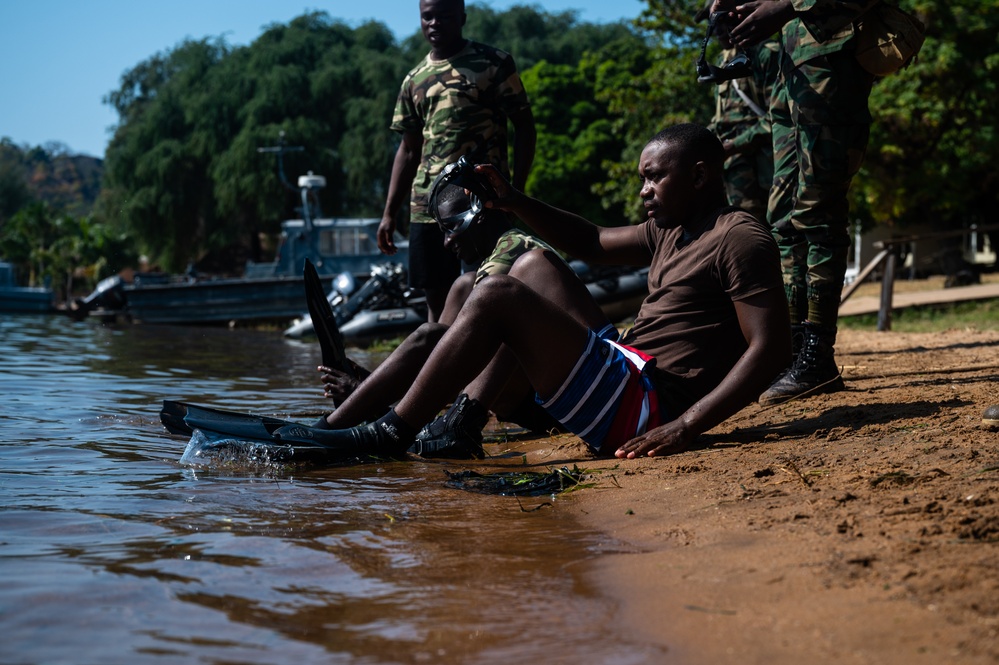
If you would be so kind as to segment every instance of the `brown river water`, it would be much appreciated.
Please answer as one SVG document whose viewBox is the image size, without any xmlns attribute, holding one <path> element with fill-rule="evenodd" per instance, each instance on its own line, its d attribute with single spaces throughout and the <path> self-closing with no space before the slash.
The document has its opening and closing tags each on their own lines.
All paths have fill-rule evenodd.
<svg viewBox="0 0 999 665">
<path fill-rule="evenodd" d="M 318 344 L 284 339 L 279 331 L 153 326 L 106 326 L 56 317 L 0 315 L 0 664 L 285 663 L 666 663 L 660 648 L 631 641 L 616 630 L 615 604 L 586 583 L 588 563 L 619 547 L 606 536 L 583 530 L 558 508 L 568 497 L 517 498 L 477 494 L 446 486 L 444 470 L 482 469 L 482 463 L 406 461 L 331 468 L 231 469 L 193 468 L 179 464 L 187 441 L 164 431 L 158 416 L 163 398 L 310 422 L 329 404 L 319 396 Z M 379 359 L 359 356 L 369 366 Z"/>
</svg>

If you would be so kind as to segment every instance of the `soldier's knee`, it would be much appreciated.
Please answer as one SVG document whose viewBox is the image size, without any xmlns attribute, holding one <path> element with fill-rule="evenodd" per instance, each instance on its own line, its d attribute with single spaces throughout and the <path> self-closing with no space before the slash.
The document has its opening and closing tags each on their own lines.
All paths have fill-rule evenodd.
<svg viewBox="0 0 999 665">
<path fill-rule="evenodd" d="M 491 275 L 481 281 L 472 292 L 466 304 L 468 306 L 492 306 L 515 301 L 518 293 L 527 288 L 520 280 L 508 274 Z"/>
<path fill-rule="evenodd" d="M 467 299 L 467 296 L 471 291 L 474 286 L 476 277 L 476 271 L 470 271 L 459 276 L 451 286 L 451 291 L 463 296 L 462 299 Z"/>
<path fill-rule="evenodd" d="M 514 275 L 521 273 L 529 272 L 543 265 L 550 264 L 545 255 L 547 250 L 541 249 L 534 249 L 525 253 L 516 259 L 512 267 L 509 274 Z"/>
<path fill-rule="evenodd" d="M 427 322 L 422 324 L 414 331 L 409 336 L 408 341 L 414 346 L 420 348 L 430 348 L 434 347 L 448 330 L 448 326 L 444 324 Z"/>
</svg>

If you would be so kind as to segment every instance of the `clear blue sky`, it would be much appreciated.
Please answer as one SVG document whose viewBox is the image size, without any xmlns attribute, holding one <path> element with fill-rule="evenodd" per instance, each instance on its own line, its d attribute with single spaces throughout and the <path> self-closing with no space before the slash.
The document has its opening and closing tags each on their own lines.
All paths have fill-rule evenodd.
<svg viewBox="0 0 999 665">
<path fill-rule="evenodd" d="M 253 41 L 270 23 L 285 23 L 309 10 L 321 10 L 354 26 L 372 18 L 385 24 L 400 39 L 418 31 L 418 0 L 313 0 L 307 4 L 290 0 L 0 0 L 0 137 L 8 137 L 17 144 L 35 146 L 53 141 L 65 144 L 72 152 L 102 157 L 117 115 L 101 100 L 119 86 L 121 74 L 152 55 L 171 49 L 185 39 L 223 36 L 230 45 L 244 45 Z M 581 21 L 600 23 L 635 19 L 646 5 L 645 0 L 479 0 L 499 12 L 517 4 L 536 5 L 549 12 L 576 10 Z"/>
</svg>

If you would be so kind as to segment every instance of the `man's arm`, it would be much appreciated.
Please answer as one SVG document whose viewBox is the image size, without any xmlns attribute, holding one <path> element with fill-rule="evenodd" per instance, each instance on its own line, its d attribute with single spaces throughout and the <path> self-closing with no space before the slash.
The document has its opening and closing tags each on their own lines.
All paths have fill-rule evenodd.
<svg viewBox="0 0 999 665">
<path fill-rule="evenodd" d="M 586 262 L 646 266 L 651 260 L 651 253 L 642 243 L 638 226 L 600 227 L 573 213 L 560 209 L 528 196 L 511 185 L 494 166 L 487 164 L 476 165 L 476 171 L 486 177 L 497 195 L 494 199 L 485 202 L 485 206 L 509 211 L 516 215 L 545 241 L 575 258 Z"/>
<path fill-rule="evenodd" d="M 740 327 L 749 346 L 717 387 L 675 419 L 628 442 L 616 451 L 616 457 L 661 456 L 686 450 L 695 438 L 736 413 L 759 396 L 777 374 L 789 364 L 791 343 L 786 297 L 781 289 L 772 289 L 734 303 Z"/>
<path fill-rule="evenodd" d="M 529 107 L 510 115 L 510 121 L 514 128 L 513 145 L 513 167 L 511 177 L 513 187 L 523 192 L 535 156 L 536 144 L 536 128 L 532 112 Z"/>
<path fill-rule="evenodd" d="M 397 252 L 393 237 L 396 226 L 396 217 L 401 207 L 409 198 L 411 189 L 421 158 L 423 139 L 419 132 L 404 132 L 394 159 L 387 196 L 382 218 L 377 231 L 377 244 L 382 253 L 391 255 Z"/>
</svg>

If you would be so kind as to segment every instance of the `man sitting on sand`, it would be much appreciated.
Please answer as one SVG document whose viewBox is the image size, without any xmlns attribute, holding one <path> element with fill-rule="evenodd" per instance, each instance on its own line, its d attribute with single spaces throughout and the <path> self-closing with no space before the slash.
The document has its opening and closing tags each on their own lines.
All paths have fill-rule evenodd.
<svg viewBox="0 0 999 665">
<path fill-rule="evenodd" d="M 598 336 L 616 339 L 619 334 L 581 281 L 562 258 L 542 241 L 513 227 L 506 212 L 482 207 L 481 199 L 465 189 L 465 183 L 477 189 L 482 179 L 465 160 L 447 166 L 432 189 L 430 212 L 443 231 L 445 248 L 455 253 L 465 265 L 480 265 L 476 271 L 465 274 L 452 286 L 439 322 L 424 324 L 410 336 L 371 374 L 351 361 L 346 368 L 319 367 L 326 396 L 333 399 L 338 409 L 317 425 L 323 427 L 347 427 L 379 417 L 404 395 L 475 286 L 492 275 L 509 274 L 571 315 L 578 323 L 596 331 Z M 534 393 L 511 352 L 501 348 L 491 363 L 469 384 L 447 412 L 420 433 L 412 452 L 435 457 L 482 457 L 482 431 L 488 419 L 488 409 L 496 412 L 501 420 L 514 422 L 541 434 L 561 426 L 534 401 Z"/>
<path fill-rule="evenodd" d="M 475 169 L 487 177 L 497 196 L 486 205 L 513 212 L 548 242 L 582 261 L 650 267 L 649 292 L 632 329 L 617 343 L 604 340 L 565 311 L 512 276 L 498 275 L 485 279 L 473 291 L 399 403 L 374 423 L 330 431 L 291 424 L 274 432 L 280 439 L 321 443 L 345 456 L 396 456 L 410 448 L 419 429 L 486 366 L 504 344 L 513 353 L 547 411 L 586 442 L 596 454 L 631 458 L 669 454 L 687 449 L 695 438 L 753 401 L 789 361 L 790 334 L 777 250 L 768 228 L 744 211 L 726 206 L 723 172 L 724 150 L 715 135 L 699 125 L 683 124 L 661 131 L 646 144 L 639 161 L 640 193 L 648 217 L 637 226 L 604 228 L 516 191 L 492 166 L 480 165 Z M 327 421 L 337 428 L 337 411 Z"/>
</svg>

